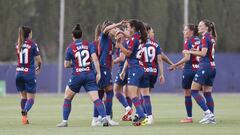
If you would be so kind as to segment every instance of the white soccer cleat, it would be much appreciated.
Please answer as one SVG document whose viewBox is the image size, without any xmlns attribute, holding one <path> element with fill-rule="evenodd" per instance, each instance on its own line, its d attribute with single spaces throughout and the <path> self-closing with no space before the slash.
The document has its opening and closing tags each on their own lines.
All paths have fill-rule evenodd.
<svg viewBox="0 0 240 135">
<path fill-rule="evenodd" d="M 109 117 L 111 116 L 106 116 L 106 118 L 110 126 L 115 126 L 119 125 L 119 123 L 114 121 Z"/>
<path fill-rule="evenodd" d="M 152 125 L 154 122 L 153 117 L 154 116 L 151 115 L 147 116 L 147 118 L 148 119 L 146 124 L 148 125 Z"/>
<path fill-rule="evenodd" d="M 216 125 L 215 118 L 215 117 L 213 113 L 204 113 L 204 118 L 203 116 L 202 120 L 199 121 L 199 123 L 204 124 L 214 124 L 215 123 Z"/>
<path fill-rule="evenodd" d="M 68 123 L 63 121 L 62 122 L 56 125 L 56 127 L 68 127 Z"/>
<path fill-rule="evenodd" d="M 92 127 L 97 126 L 101 126 L 102 125 L 101 120 L 101 118 L 99 118 L 93 117 L 91 124 L 91 126 L 94 126 Z"/>
</svg>

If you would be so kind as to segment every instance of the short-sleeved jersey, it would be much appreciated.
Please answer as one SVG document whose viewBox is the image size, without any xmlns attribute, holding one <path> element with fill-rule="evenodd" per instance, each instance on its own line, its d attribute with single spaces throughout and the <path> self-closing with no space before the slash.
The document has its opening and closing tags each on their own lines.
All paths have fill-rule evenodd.
<svg viewBox="0 0 240 135">
<path fill-rule="evenodd" d="M 19 51 L 18 46 L 17 44 L 16 47 L 16 51 L 18 59 L 18 64 L 16 70 L 18 72 L 29 73 L 29 72 L 31 73 L 35 73 L 35 68 L 34 57 L 39 55 L 39 50 L 37 44 L 30 40 L 26 40 Z"/>
<path fill-rule="evenodd" d="M 100 36 L 100 45 L 99 45 L 97 50 L 99 58 L 100 66 L 102 67 L 109 68 L 109 70 L 112 64 L 113 46 L 113 42 L 111 38 L 110 38 L 108 34 L 101 33 Z"/>
<path fill-rule="evenodd" d="M 189 50 L 193 49 L 195 50 L 199 50 L 199 45 L 200 47 L 201 42 L 199 38 L 200 37 L 194 36 L 192 37 L 191 37 L 185 40 L 184 45 L 184 50 Z M 186 62 L 184 68 L 187 69 L 197 70 L 199 67 L 199 59 L 198 57 L 194 55 L 190 55 L 190 60 Z"/>
<path fill-rule="evenodd" d="M 207 33 L 202 36 L 200 50 L 203 48 L 207 48 L 208 50 L 207 49 L 207 54 L 203 57 L 200 58 L 199 65 L 201 67 L 208 67 L 215 68 L 215 63 L 214 58 L 215 50 L 214 46 L 215 48 L 215 42 L 214 38 L 209 34 L 211 33 Z"/>
<path fill-rule="evenodd" d="M 161 50 L 160 46 L 156 41 L 149 39 L 147 39 L 147 42 L 143 45 L 142 52 L 143 52 L 142 55 L 142 60 L 145 73 L 154 73 L 152 74 L 157 75 L 158 71 L 158 61 L 157 56 L 161 54 Z"/>
<path fill-rule="evenodd" d="M 73 75 L 78 75 L 82 72 L 88 72 L 92 70 L 91 62 L 92 64 L 91 58 L 91 54 L 95 53 L 94 50 L 94 49 L 87 41 L 83 41 L 79 39 L 70 44 L 67 49 L 66 52 L 65 60 L 67 61 L 71 61 L 72 63 Z"/>
<path fill-rule="evenodd" d="M 120 57 L 120 55 L 122 52 L 120 48 L 116 48 L 116 57 Z M 125 40 L 123 43 L 123 45 L 126 49 L 129 42 L 129 40 Z M 124 65 L 124 62 L 126 61 L 123 61 L 119 63 L 119 68 L 122 69 Z"/>
<path fill-rule="evenodd" d="M 128 58 L 127 56 L 128 65 L 129 69 L 131 67 L 141 66 L 141 67 L 143 66 L 141 61 L 142 51 L 142 46 L 143 46 L 140 41 L 140 34 L 138 32 L 134 32 L 136 33 L 130 38 L 128 45 L 128 50 L 130 50 L 132 52 L 130 56 Z"/>
</svg>

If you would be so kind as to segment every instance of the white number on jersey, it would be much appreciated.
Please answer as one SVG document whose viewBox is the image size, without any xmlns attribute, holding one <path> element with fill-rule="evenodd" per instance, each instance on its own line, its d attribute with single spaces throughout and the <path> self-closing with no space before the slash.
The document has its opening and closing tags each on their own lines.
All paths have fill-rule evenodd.
<svg viewBox="0 0 240 135">
<path fill-rule="evenodd" d="M 28 64 L 28 63 L 29 49 L 27 48 L 23 48 L 25 49 L 21 49 L 21 51 L 19 53 L 19 63 L 22 64 Z"/>
<path fill-rule="evenodd" d="M 136 55 L 136 58 L 141 59 L 141 57 L 143 52 L 142 48 L 142 44 L 140 44 L 138 48 L 138 51 Z"/>
<path fill-rule="evenodd" d="M 143 48 L 144 54 L 145 63 L 146 62 L 153 62 L 153 61 L 156 56 L 156 51 L 154 47 L 150 46 L 149 47 L 145 47 Z"/>
<path fill-rule="evenodd" d="M 88 58 L 89 60 L 90 54 L 89 56 L 89 51 L 85 50 L 82 50 L 80 54 L 80 51 L 77 51 L 75 54 L 75 58 L 77 58 L 78 62 L 79 65 L 77 66 L 81 67 L 85 67 L 91 64 L 89 63 L 91 62 L 87 62 Z"/>
</svg>

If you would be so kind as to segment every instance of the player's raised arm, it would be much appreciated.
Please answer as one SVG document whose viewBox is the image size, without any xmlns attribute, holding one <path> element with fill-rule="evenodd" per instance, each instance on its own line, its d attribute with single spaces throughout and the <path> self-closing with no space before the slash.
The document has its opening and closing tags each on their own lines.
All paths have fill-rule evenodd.
<svg viewBox="0 0 240 135">
<path fill-rule="evenodd" d="M 110 30 L 122 25 L 123 24 L 127 22 L 124 20 L 118 23 L 114 23 L 105 27 L 105 28 L 103 28 L 102 32 L 105 34 L 107 34 Z M 104 25 L 102 26 L 104 27 Z M 107 23 L 107 22 L 106 21 L 106 23 Z"/>
</svg>

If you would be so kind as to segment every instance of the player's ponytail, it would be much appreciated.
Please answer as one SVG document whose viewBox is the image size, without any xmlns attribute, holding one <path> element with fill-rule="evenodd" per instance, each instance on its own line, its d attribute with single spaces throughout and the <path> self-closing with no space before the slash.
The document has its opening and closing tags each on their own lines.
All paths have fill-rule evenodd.
<svg viewBox="0 0 240 135">
<path fill-rule="evenodd" d="M 97 41 L 99 37 L 101 32 L 102 26 L 101 24 L 98 24 L 95 29 L 95 38 L 94 36 L 95 41 Z"/>
<path fill-rule="evenodd" d="M 30 27 L 25 26 L 21 26 L 20 28 L 19 26 L 18 40 L 18 51 L 20 52 L 21 49 L 23 44 L 24 44 L 25 41 L 29 36 L 31 32 L 32 31 Z"/>
<path fill-rule="evenodd" d="M 134 20 L 130 20 L 129 23 L 131 27 L 134 27 L 136 32 L 140 32 L 141 36 L 142 37 L 140 37 L 143 43 L 146 43 L 147 39 L 147 32 L 145 27 L 143 23 L 140 21 L 133 19 Z"/>
<path fill-rule="evenodd" d="M 212 35 L 215 39 L 216 41 L 217 37 L 217 34 L 215 26 L 215 23 L 213 22 L 212 21 L 210 25 L 211 29 L 211 33 Z"/>
<path fill-rule="evenodd" d="M 141 22 L 139 22 L 139 30 L 141 34 L 141 39 L 143 43 L 146 43 L 147 39 L 147 34 L 146 29 L 143 23 Z"/>
<path fill-rule="evenodd" d="M 199 36 L 198 30 L 198 26 L 193 24 L 188 24 L 187 26 L 191 32 L 192 30 L 193 32 L 194 37 L 195 36 Z"/>
<path fill-rule="evenodd" d="M 76 24 L 73 29 L 72 32 L 74 38 L 77 39 L 81 38 L 82 36 L 82 30 L 80 24 Z"/>
</svg>

